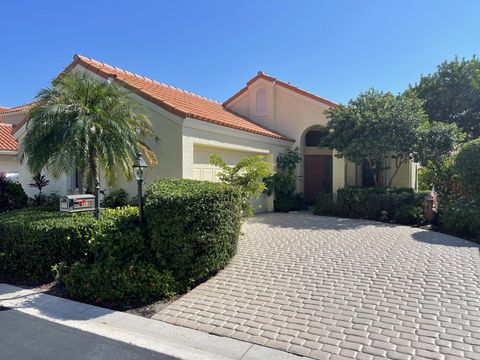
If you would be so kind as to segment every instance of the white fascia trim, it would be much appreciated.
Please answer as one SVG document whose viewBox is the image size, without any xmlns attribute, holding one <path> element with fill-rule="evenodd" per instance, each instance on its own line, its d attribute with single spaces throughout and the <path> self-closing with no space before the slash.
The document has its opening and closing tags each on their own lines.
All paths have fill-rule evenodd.
<svg viewBox="0 0 480 360">
<path fill-rule="evenodd" d="M 265 144 L 275 145 L 278 146 L 289 147 L 294 143 L 289 141 L 269 137 L 228 127 L 211 123 L 204 121 L 191 118 L 187 117 L 183 123 L 183 128 L 188 128 L 210 132 L 252 141 L 256 141 Z"/>
<path fill-rule="evenodd" d="M 4 150 L 0 150 L 0 155 L 10 155 L 14 156 L 18 155 L 18 151 Z"/>
</svg>

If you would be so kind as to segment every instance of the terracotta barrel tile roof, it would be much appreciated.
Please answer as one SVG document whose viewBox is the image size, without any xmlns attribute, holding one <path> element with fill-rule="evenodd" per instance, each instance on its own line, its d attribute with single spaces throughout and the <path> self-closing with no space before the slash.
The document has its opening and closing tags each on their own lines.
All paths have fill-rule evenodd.
<svg viewBox="0 0 480 360">
<path fill-rule="evenodd" d="M 11 108 L 1 108 L 0 106 L 0 114 L 5 114 L 23 111 L 27 111 L 32 107 L 34 103 L 30 103 L 18 106 Z"/>
<path fill-rule="evenodd" d="M 74 62 L 67 67 L 64 71 L 68 71 L 78 64 L 95 73 L 105 78 L 114 77 L 128 88 L 134 91 L 139 95 L 167 110 L 182 117 L 188 117 L 244 131 L 282 140 L 294 141 L 279 133 L 264 127 L 226 108 L 220 103 L 178 88 L 170 86 L 98 61 L 79 55 L 75 55 Z"/>
<path fill-rule="evenodd" d="M 0 123 L 0 151 L 18 151 L 18 143 L 14 136 L 13 135 L 12 130 L 13 132 L 13 125 L 9 124 Z"/>
</svg>

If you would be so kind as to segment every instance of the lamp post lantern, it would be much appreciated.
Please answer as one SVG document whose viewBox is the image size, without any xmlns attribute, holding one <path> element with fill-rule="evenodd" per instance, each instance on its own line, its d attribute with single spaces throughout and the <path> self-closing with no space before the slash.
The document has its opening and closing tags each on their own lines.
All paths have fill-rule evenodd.
<svg viewBox="0 0 480 360">
<path fill-rule="evenodd" d="M 136 161 L 133 166 L 135 172 L 135 176 L 137 181 L 138 193 L 139 220 L 141 224 L 144 220 L 143 197 L 143 192 L 142 188 L 144 177 L 144 170 L 148 167 L 145 161 L 141 155 L 140 153 L 139 153 Z"/>
</svg>

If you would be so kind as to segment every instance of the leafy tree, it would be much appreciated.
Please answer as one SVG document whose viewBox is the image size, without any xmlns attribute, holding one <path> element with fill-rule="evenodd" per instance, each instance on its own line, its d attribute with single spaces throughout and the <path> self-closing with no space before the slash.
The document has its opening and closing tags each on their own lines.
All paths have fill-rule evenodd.
<svg viewBox="0 0 480 360">
<path fill-rule="evenodd" d="M 459 185 L 459 179 L 454 167 L 455 155 L 451 155 L 446 157 L 441 157 L 442 161 L 429 162 L 424 166 L 420 167 L 418 174 L 418 184 L 419 190 L 426 191 L 430 191 L 434 185 L 438 195 L 439 201 L 446 202 L 455 199 L 460 196 L 461 193 Z"/>
<path fill-rule="evenodd" d="M 457 150 L 460 144 L 465 138 L 465 134 L 458 128 L 456 124 L 448 124 L 440 122 L 423 123 L 418 130 L 418 136 L 414 151 L 414 159 L 423 166 L 428 166 L 432 167 L 439 166 L 443 166 L 446 158 L 450 157 L 453 151 Z"/>
<path fill-rule="evenodd" d="M 416 93 L 420 98 L 424 100 L 424 108 L 431 121 L 439 121 L 449 123 L 455 123 L 467 133 L 470 139 L 476 138 L 480 136 L 480 62 L 478 58 L 474 56 L 469 60 L 456 58 L 451 62 L 446 61 L 439 65 L 436 72 L 428 75 L 422 76 L 418 84 L 410 88 L 410 92 Z"/>
<path fill-rule="evenodd" d="M 39 191 L 38 195 L 35 195 L 35 201 L 38 206 L 40 206 L 44 203 L 45 197 L 42 193 L 42 189 L 47 186 L 51 182 L 44 176 L 39 173 L 31 178 L 33 182 L 28 185 L 31 187 L 33 187 L 39 190 Z"/>
<path fill-rule="evenodd" d="M 426 122 L 427 118 L 422 108 L 422 102 L 415 97 L 408 94 L 403 94 L 396 96 L 389 92 L 386 93 L 371 89 L 349 101 L 348 105 L 341 105 L 327 110 L 330 132 L 329 141 L 331 149 L 336 149 L 341 157 L 358 164 L 366 161 L 373 175 L 376 188 L 383 185 L 380 178 L 381 173 L 384 169 L 388 159 L 393 159 L 394 166 L 393 173 L 387 186 L 391 185 L 401 166 L 413 157 L 413 153 L 418 140 L 418 128 Z"/>
<path fill-rule="evenodd" d="M 454 167 L 459 177 L 462 188 L 468 194 L 480 200 L 480 137 L 479 139 L 473 140 L 464 145 L 459 152 L 456 158 Z"/>
<path fill-rule="evenodd" d="M 132 164 L 140 148 L 145 152 L 148 159 L 155 163 L 155 154 L 140 140 L 153 135 L 150 121 L 139 104 L 130 97 L 127 91 L 114 82 L 97 81 L 84 74 L 65 74 L 53 81 L 52 87 L 43 89 L 37 94 L 35 106 L 29 111 L 26 135 L 23 140 L 20 151 L 21 159 L 26 161 L 31 172 L 38 173 L 45 167 L 56 178 L 79 169 L 85 172 L 91 191 L 99 183 L 99 169 L 104 169 L 106 178 L 109 184 L 113 184 L 119 169 L 129 180 L 133 174 Z"/>
<path fill-rule="evenodd" d="M 242 208 L 249 216 L 253 215 L 253 210 L 251 204 L 252 198 L 259 198 L 261 193 L 267 188 L 262 179 L 273 175 L 273 168 L 272 164 L 264 159 L 264 156 L 258 155 L 242 158 L 235 166 L 228 166 L 217 153 L 210 156 L 210 163 L 221 168 L 222 172 L 218 175 L 222 182 L 236 186 L 241 190 L 243 199 L 242 204 Z"/>
<path fill-rule="evenodd" d="M 295 173 L 297 165 L 301 161 L 301 157 L 299 153 L 299 147 L 292 149 L 288 148 L 285 153 L 279 154 L 277 158 L 277 172 L 270 177 L 265 179 L 265 181 L 267 188 L 267 195 L 271 195 L 275 192 L 275 211 L 281 211 L 302 210 L 305 206 L 304 200 L 302 194 L 293 195 L 296 189 L 297 177 Z"/>
</svg>

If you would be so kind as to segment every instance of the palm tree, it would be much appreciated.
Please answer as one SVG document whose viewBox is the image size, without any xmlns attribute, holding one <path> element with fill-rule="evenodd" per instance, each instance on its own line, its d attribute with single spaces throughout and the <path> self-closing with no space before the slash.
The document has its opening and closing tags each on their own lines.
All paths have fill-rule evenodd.
<svg viewBox="0 0 480 360">
<path fill-rule="evenodd" d="M 64 74 L 53 81 L 51 87 L 43 89 L 38 93 L 34 107 L 28 112 L 27 132 L 21 144 L 20 152 L 21 160 L 26 161 L 31 173 L 38 173 L 45 167 L 56 179 L 64 174 L 68 174 L 78 169 L 85 175 L 90 190 L 96 189 L 96 203 L 98 204 L 99 171 L 103 168 L 108 185 L 114 184 L 116 176 L 120 170 L 128 180 L 133 176 L 132 164 L 141 149 L 152 164 L 156 162 L 155 155 L 143 141 L 148 137 L 153 137 L 151 122 L 138 102 L 134 101 L 127 91 L 114 82 L 97 81 L 86 75 L 78 74 Z"/>
</svg>

